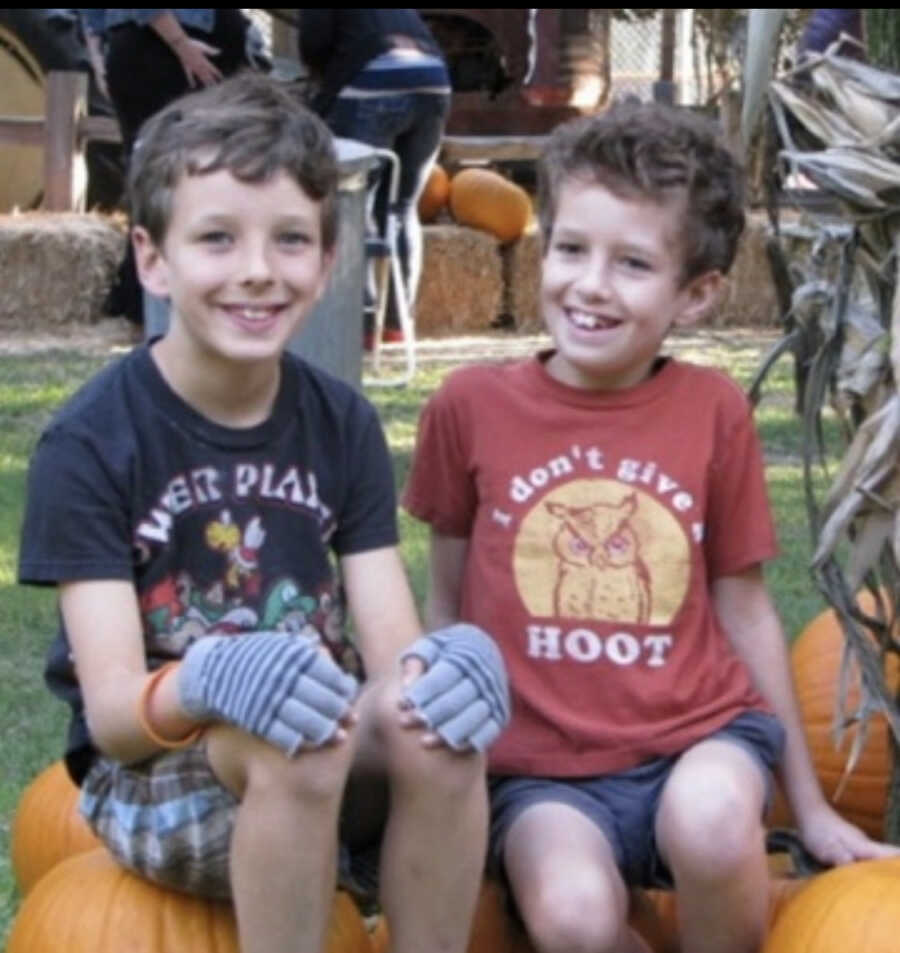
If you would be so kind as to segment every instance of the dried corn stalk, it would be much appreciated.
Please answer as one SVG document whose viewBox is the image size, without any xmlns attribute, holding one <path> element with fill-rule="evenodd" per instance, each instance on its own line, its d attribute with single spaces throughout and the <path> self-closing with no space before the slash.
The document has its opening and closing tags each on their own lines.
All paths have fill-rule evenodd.
<svg viewBox="0 0 900 953">
<path fill-rule="evenodd" d="M 896 759 L 885 837 L 900 844 L 900 772 L 898 768 L 900 709 L 883 676 L 885 654 L 899 651 L 896 621 L 900 585 L 900 305 L 900 77 L 836 54 L 835 47 L 768 82 L 769 105 L 777 132 L 783 175 L 812 182 L 835 202 L 839 215 L 813 214 L 800 226 L 778 232 L 793 286 L 786 323 L 792 344 L 799 338 L 816 343 L 812 359 L 805 371 L 802 400 L 807 498 L 815 546 L 812 568 L 816 581 L 842 621 L 846 639 L 844 675 L 840 680 L 834 726 L 837 741 L 851 724 L 861 725 L 848 758 L 847 773 L 851 772 L 865 743 L 867 721 L 873 712 L 884 712 L 892 729 Z M 843 460 L 823 500 L 813 490 L 823 455 L 822 414 L 829 407 L 837 414 L 848 440 Z M 858 661 L 862 675 L 861 702 L 852 710 L 848 709 L 846 675 L 851 655 Z M 853 596 L 864 585 L 881 594 L 875 616 L 862 616 Z M 749 102 L 758 102 L 758 89 L 749 91 Z"/>
</svg>

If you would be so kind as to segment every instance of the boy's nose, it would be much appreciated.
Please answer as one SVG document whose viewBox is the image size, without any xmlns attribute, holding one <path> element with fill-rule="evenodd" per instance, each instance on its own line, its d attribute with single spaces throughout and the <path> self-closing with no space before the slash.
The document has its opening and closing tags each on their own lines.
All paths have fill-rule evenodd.
<svg viewBox="0 0 900 953">
<path fill-rule="evenodd" d="M 575 281 L 575 286 L 578 293 L 588 300 L 606 299 L 609 295 L 609 281 L 608 270 L 603 263 L 591 262 L 580 271 Z"/>
<path fill-rule="evenodd" d="M 244 249 L 241 281 L 246 284 L 258 284 L 268 282 L 272 280 L 273 275 L 268 253 L 265 243 L 261 242 L 247 242 Z"/>
</svg>

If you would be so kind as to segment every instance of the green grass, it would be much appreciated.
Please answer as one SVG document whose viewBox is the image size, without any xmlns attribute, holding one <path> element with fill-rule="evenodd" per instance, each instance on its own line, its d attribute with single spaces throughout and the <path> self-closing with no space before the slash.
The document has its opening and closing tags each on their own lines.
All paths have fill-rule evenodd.
<svg viewBox="0 0 900 953">
<path fill-rule="evenodd" d="M 8 860 L 10 822 L 24 786 L 39 770 L 61 755 L 68 712 L 46 692 L 42 679 L 43 657 L 57 621 L 53 591 L 15 586 L 15 574 L 27 463 L 36 439 L 56 407 L 109 358 L 69 350 L 44 351 L 28 356 L 0 355 L 0 605 L 0 725 L 3 741 L 3 768 L 0 777 L 0 942 L 4 941 L 18 898 Z M 767 568 L 767 577 L 790 638 L 823 606 L 807 570 L 810 548 L 801 480 L 799 423 L 793 413 L 792 374 L 788 358 L 775 368 L 756 416 L 768 460 L 768 481 L 783 554 Z M 408 469 L 419 409 L 453 364 L 433 364 L 420 371 L 411 385 L 402 389 L 377 389 L 369 392 L 383 420 L 393 455 L 398 486 L 402 484 Z M 766 348 L 758 333 L 722 332 L 676 340 L 675 349 L 689 359 L 722 367 L 746 386 Z M 401 512 L 402 551 L 417 598 L 423 599 L 428 537 L 424 527 Z"/>
</svg>

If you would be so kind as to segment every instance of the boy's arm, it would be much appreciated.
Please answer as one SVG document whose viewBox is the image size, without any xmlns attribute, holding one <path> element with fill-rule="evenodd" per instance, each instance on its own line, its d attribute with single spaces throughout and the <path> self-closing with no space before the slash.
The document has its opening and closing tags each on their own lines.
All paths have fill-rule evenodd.
<svg viewBox="0 0 900 953">
<path fill-rule="evenodd" d="M 397 546 L 387 546 L 341 557 L 341 568 L 350 612 L 353 618 L 359 646 L 370 679 L 385 676 L 395 671 L 399 655 L 421 634 L 422 628 Z"/>
<path fill-rule="evenodd" d="M 212 722 L 227 722 L 270 743 L 292 757 L 303 750 L 342 741 L 353 718 L 351 708 L 358 687 L 355 678 L 343 672 L 321 647 L 318 639 L 299 634 L 266 631 L 203 637 L 193 643 L 178 663 L 149 675 L 146 666 L 137 597 L 130 581 L 94 580 L 60 584 L 60 606 L 69 636 L 91 736 L 97 747 L 110 757 L 128 763 L 144 758 L 165 747 L 179 747 L 196 739 L 195 731 Z"/>
<path fill-rule="evenodd" d="M 469 541 L 467 537 L 456 537 L 442 534 L 433 529 L 430 533 L 429 578 L 425 607 L 425 617 L 427 628 L 433 629 L 449 625 L 459 620 L 460 602 L 463 576 Z"/>
<path fill-rule="evenodd" d="M 397 672 L 398 658 L 403 689 L 399 704 L 399 722 L 409 729 L 424 729 L 422 743 L 432 748 L 444 744 L 461 751 L 483 751 L 492 743 L 509 719 L 509 698 L 505 671 L 500 653 L 489 636 L 473 626 L 439 624 L 438 630 L 422 637 L 416 610 L 399 554 L 394 546 L 342 558 L 342 566 L 349 605 L 354 618 L 359 647 L 370 677 L 384 679 Z"/>
<path fill-rule="evenodd" d="M 147 675 L 137 598 L 132 583 L 124 580 L 98 580 L 62 583 L 59 588 L 60 609 L 65 623 L 84 700 L 86 717 L 93 742 L 108 756 L 127 763 L 144 758 L 159 750 L 142 729 L 137 715 L 138 703 Z M 170 739 L 187 736 L 198 724 L 179 707 L 173 679 L 166 679 L 153 696 L 152 720 L 160 734 Z"/>
<path fill-rule="evenodd" d="M 761 567 L 757 565 L 737 574 L 719 578 L 712 583 L 712 597 L 718 617 L 735 650 L 748 667 L 758 689 L 769 702 L 782 723 L 787 735 L 782 772 L 785 788 L 806 847 L 823 862 L 833 864 L 900 853 L 898 849 L 872 841 L 860 830 L 846 821 L 827 803 L 817 779 L 806 741 L 792 681 L 787 646 L 780 622 L 765 585 Z"/>
</svg>

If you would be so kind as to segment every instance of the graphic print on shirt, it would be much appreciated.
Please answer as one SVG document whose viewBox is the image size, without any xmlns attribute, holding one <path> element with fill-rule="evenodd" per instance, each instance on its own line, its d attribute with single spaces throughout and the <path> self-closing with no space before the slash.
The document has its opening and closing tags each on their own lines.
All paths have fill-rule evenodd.
<svg viewBox="0 0 900 953">
<path fill-rule="evenodd" d="M 617 503 L 596 502 L 579 506 L 547 501 L 545 507 L 560 523 L 553 537 L 552 549 L 558 561 L 554 591 L 554 615 L 577 618 L 594 618 L 645 623 L 649 621 L 651 600 L 650 575 L 641 557 L 641 539 L 630 519 L 637 508 L 636 495 L 632 492 Z"/>
<path fill-rule="evenodd" d="M 561 482 L 543 496 L 533 496 L 517 530 L 513 551 L 513 570 L 519 596 L 529 612 L 536 617 L 655 626 L 668 626 L 683 604 L 690 580 L 690 544 L 685 528 L 663 503 L 641 488 L 612 479 L 598 477 Z"/>
<path fill-rule="evenodd" d="M 254 514 L 243 527 L 236 523 L 227 508 L 204 526 L 203 537 L 206 548 L 221 559 L 220 575 L 209 584 L 199 585 L 186 570 L 166 579 L 141 593 L 140 605 L 149 645 L 162 654 L 180 655 L 197 639 L 208 634 L 238 634 L 251 631 L 282 631 L 319 636 L 339 664 L 354 675 L 362 676 L 362 664 L 357 651 L 345 636 L 343 604 L 333 580 L 327 580 L 313 592 L 304 592 L 294 578 L 282 577 L 264 581 L 260 567 L 260 554 L 268 537 L 261 518 Z"/>
<path fill-rule="evenodd" d="M 258 554 L 266 536 L 258 516 L 250 519 L 243 531 L 233 523 L 230 511 L 224 508 L 219 519 L 208 525 L 206 531 L 206 542 L 211 549 L 222 552 L 226 555 L 229 566 L 224 580 L 227 591 L 239 591 L 248 596 L 258 596 L 260 583 Z"/>
</svg>

